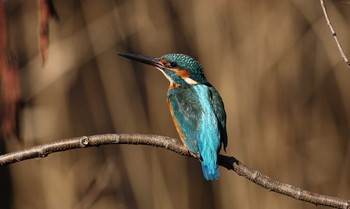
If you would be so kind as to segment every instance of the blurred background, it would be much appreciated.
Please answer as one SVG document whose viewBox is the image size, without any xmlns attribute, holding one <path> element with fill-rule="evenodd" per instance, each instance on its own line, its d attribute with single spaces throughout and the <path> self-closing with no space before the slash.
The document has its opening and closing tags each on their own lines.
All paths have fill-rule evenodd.
<svg viewBox="0 0 350 209">
<path fill-rule="evenodd" d="M 12 0 L 5 1 L 8 32 L 8 46 L 15 57 L 19 72 L 21 104 L 17 116 L 17 136 L 3 137 L 0 142 L 1 152 L 6 153 L 70 137 L 109 133 L 149 133 L 178 138 L 167 107 L 165 96 L 169 84 L 162 74 L 151 67 L 133 62 L 118 56 L 117 52 L 127 52 L 155 56 L 176 52 L 189 54 L 201 63 L 208 79 L 217 89 L 223 98 L 226 107 L 229 142 L 227 153 L 273 178 L 311 191 L 350 199 L 350 72 L 342 61 L 321 10 L 319 1 L 292 0 L 282 1 L 225 0 L 209 1 L 114 0 L 53 1 L 60 20 L 50 19 L 48 56 L 45 65 L 41 62 L 38 44 L 38 7 L 36 1 Z M 267 191 L 221 167 L 221 178 L 214 182 L 207 182 L 203 179 L 199 162 L 159 148 L 125 145 L 112 145 L 53 154 L 43 159 L 25 161 L 0 168 L 0 209 L 47 208 L 53 209 L 70 208 L 76 209 L 99 208 L 150 208 L 159 209 L 185 208 L 242 208 L 316 208 L 316 206 Z M 350 5 L 348 1 L 326 1 L 330 17 L 346 53 L 350 57 Z"/>
</svg>

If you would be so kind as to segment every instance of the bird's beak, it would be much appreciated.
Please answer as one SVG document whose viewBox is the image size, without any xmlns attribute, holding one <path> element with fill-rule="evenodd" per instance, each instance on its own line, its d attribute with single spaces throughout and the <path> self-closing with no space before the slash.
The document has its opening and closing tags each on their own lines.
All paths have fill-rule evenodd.
<svg viewBox="0 0 350 209">
<path fill-rule="evenodd" d="M 161 60 L 157 58 L 149 57 L 141 55 L 126 53 L 119 53 L 120 56 L 133 60 L 146 64 L 153 66 L 157 68 L 159 68 L 163 69 L 164 67 L 164 65 L 159 61 Z"/>
</svg>

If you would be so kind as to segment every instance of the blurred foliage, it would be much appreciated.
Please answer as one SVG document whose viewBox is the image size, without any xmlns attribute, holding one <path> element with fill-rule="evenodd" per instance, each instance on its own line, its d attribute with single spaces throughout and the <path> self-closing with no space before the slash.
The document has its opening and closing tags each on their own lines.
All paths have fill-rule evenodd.
<svg viewBox="0 0 350 209">
<path fill-rule="evenodd" d="M 6 140 L 1 150 L 12 151 L 69 137 L 105 133 L 149 133 L 177 137 L 165 100 L 168 82 L 163 75 L 150 67 L 128 61 L 117 56 L 117 52 L 128 52 L 156 56 L 174 52 L 189 54 L 199 60 L 203 66 L 208 79 L 220 92 L 224 100 L 228 117 L 228 132 L 229 138 L 228 153 L 275 179 L 312 191 L 347 198 L 350 193 L 350 91 L 350 74 L 340 57 L 325 21 L 318 1 L 291 0 L 287 1 L 208 0 L 196 1 L 125 0 L 81 1 L 53 1 L 60 18 L 59 22 L 50 22 L 50 42 L 46 64 L 42 66 L 38 45 L 38 8 L 34 1 L 6 0 L 9 49 L 16 55 L 21 76 L 21 94 L 24 105 L 20 113 L 20 137 L 23 143 L 13 140 Z M 118 145 L 54 154 L 45 159 L 27 161 L 9 166 L 10 172 L 4 171 L 0 180 L 1 192 L 0 208 L 52 208 L 242 208 L 315 208 L 315 206 L 268 192 L 222 168 L 219 182 L 207 182 L 203 179 L 199 162 L 179 156 L 166 150 L 140 146 L 122 146 Z M 350 6 L 339 1 L 327 1 L 329 15 L 346 52 L 350 54 Z M 10 192 L 13 199 L 7 198 Z"/>
</svg>

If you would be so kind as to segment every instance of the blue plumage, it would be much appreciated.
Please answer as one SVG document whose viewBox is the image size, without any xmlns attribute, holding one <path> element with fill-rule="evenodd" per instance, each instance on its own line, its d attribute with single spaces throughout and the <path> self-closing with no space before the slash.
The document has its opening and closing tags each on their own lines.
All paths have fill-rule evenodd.
<svg viewBox="0 0 350 209">
<path fill-rule="evenodd" d="M 217 162 L 217 158 L 221 142 L 221 126 L 216 115 L 213 102 L 213 96 L 211 88 L 205 85 L 200 84 L 190 87 L 192 88 L 176 88 L 169 91 L 167 95 L 169 106 L 173 115 L 174 122 L 178 128 L 178 132 L 182 132 L 180 136 L 188 150 L 193 153 L 200 154 L 201 158 L 202 168 L 205 179 L 210 180 L 216 180 L 219 176 L 219 171 Z"/>
<path fill-rule="evenodd" d="M 218 161 L 218 154 L 222 144 L 226 149 L 227 143 L 226 120 L 226 115 L 223 102 L 219 94 L 211 84 L 207 81 L 200 64 L 188 55 L 180 54 L 168 54 L 158 58 L 151 58 L 140 55 L 125 54 L 121 54 L 122 56 L 152 65 L 163 73 L 170 82 L 167 98 L 169 108 L 176 128 L 184 144 L 191 153 L 199 154 L 201 158 L 202 169 L 205 180 L 217 180 L 219 176 Z"/>
</svg>

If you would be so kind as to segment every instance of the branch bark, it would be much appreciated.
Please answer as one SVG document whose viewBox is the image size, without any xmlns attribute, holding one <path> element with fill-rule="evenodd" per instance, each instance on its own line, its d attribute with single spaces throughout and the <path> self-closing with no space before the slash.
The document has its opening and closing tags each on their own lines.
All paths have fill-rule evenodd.
<svg viewBox="0 0 350 209">
<path fill-rule="evenodd" d="M 329 27 L 333 37 L 335 41 L 341 56 L 341 58 L 345 63 L 350 70 L 350 63 L 342 48 L 342 47 L 337 37 L 337 35 L 328 16 L 328 15 L 325 3 L 324 4 L 324 0 L 320 0 L 320 2 L 322 9 L 324 15 L 328 26 Z"/>
<path fill-rule="evenodd" d="M 190 155 L 179 140 L 163 136 L 136 134 L 108 134 L 104 135 L 99 135 L 78 137 L 38 146 L 30 148 L 26 150 L 5 154 L 0 156 L 0 165 L 6 165 L 26 160 L 45 157 L 52 153 L 66 151 L 74 149 L 85 148 L 95 146 L 114 144 L 122 144 L 145 145 L 164 148 L 181 155 L 198 159 L 198 157 Z M 244 164 L 234 157 L 229 156 L 219 155 L 219 165 L 235 172 L 241 176 L 270 191 L 291 197 L 295 199 L 319 205 L 345 209 L 350 209 L 350 200 L 343 199 L 311 192 L 288 184 L 277 181 Z"/>
</svg>

